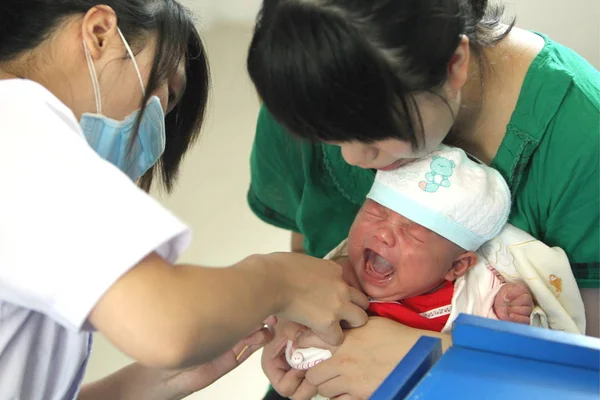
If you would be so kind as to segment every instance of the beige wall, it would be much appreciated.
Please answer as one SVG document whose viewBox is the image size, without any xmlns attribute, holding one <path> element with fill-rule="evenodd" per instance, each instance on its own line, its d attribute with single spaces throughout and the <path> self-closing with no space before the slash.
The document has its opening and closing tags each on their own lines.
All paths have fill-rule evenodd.
<svg viewBox="0 0 600 400">
<path fill-rule="evenodd" d="M 508 5 L 511 12 L 518 16 L 518 25 L 524 28 L 535 30 L 548 34 L 556 40 L 574 49 L 589 60 L 596 68 L 600 68 L 600 0 L 507 0 L 503 2 Z M 252 23 L 261 3 L 261 0 L 182 0 L 185 4 L 201 16 L 205 27 L 224 20 L 237 23 Z M 501 0 L 492 1 L 492 4 Z"/>
</svg>

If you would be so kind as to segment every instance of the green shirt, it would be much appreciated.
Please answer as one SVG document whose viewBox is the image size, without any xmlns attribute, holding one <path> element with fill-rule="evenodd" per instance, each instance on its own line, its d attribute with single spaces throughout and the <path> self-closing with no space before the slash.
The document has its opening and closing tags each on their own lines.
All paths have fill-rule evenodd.
<svg viewBox="0 0 600 400">
<path fill-rule="evenodd" d="M 544 37 L 546 45 L 533 62 L 525 78 L 518 103 L 507 128 L 506 135 L 492 164 L 507 180 L 512 194 L 513 204 L 509 222 L 551 246 L 559 246 L 568 254 L 576 278 L 581 288 L 599 288 L 600 223 L 599 144 L 600 132 L 600 73 L 571 50 Z M 251 185 L 248 195 L 249 204 L 255 214 L 267 223 L 304 234 L 306 253 L 321 258 L 346 238 L 353 220 L 374 180 L 374 172 L 351 166 L 343 161 L 339 147 L 320 143 L 308 143 L 292 137 L 263 108 L 259 116 L 256 136 L 251 157 Z"/>
</svg>

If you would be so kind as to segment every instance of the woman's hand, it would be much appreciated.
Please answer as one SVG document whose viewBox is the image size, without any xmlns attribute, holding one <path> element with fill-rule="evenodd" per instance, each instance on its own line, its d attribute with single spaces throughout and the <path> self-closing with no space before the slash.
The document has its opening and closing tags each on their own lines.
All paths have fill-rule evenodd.
<svg viewBox="0 0 600 400">
<path fill-rule="evenodd" d="M 196 367 L 176 372 L 170 377 L 166 381 L 167 386 L 173 388 L 174 392 L 183 394 L 179 398 L 183 398 L 207 387 L 240 365 L 245 361 L 255 352 L 272 341 L 273 337 L 272 327 L 276 326 L 277 320 L 275 317 L 271 317 L 263 323 L 268 327 L 261 326 L 252 334 L 237 344 L 230 350 L 221 356 L 209 363 Z"/>
<path fill-rule="evenodd" d="M 253 353 L 271 340 L 274 335 L 269 328 L 264 328 L 262 324 L 255 332 L 237 344 L 230 350 L 210 363 L 180 371 L 146 367 L 136 363 L 130 365 L 99 381 L 84 386 L 78 396 L 78 400 L 102 400 L 106 399 L 135 400 L 141 399 L 148 400 L 173 400 L 182 399 L 208 386 L 241 364 Z M 276 324 L 276 318 L 272 317 L 265 321 L 265 325 L 272 326 Z"/>
<path fill-rule="evenodd" d="M 298 333 L 307 329 L 307 328 L 295 323 L 280 319 L 274 329 L 274 337 L 272 341 L 265 346 L 262 355 L 262 367 L 265 374 L 277 392 L 282 396 L 296 400 L 309 400 L 317 394 L 317 389 L 304 379 L 306 372 L 292 369 L 287 362 L 285 356 L 286 341 L 295 339 Z M 316 341 L 319 336 L 313 335 Z"/>
<path fill-rule="evenodd" d="M 344 282 L 342 268 L 334 262 L 293 253 L 276 253 L 265 257 L 271 265 L 270 270 L 275 274 L 279 274 L 283 278 L 280 290 L 281 295 L 286 297 L 287 301 L 284 310 L 277 316 L 288 320 L 293 321 L 310 328 L 329 345 L 339 345 L 344 338 L 340 322 L 346 322 L 345 326 L 356 327 L 361 326 L 367 322 L 367 315 L 365 311 L 369 304 L 367 296 Z"/>
<path fill-rule="evenodd" d="M 437 332 L 425 331 L 410 328 L 393 321 L 378 317 L 372 317 L 365 326 L 345 331 L 346 337 L 342 345 L 337 348 L 326 347 L 325 343 L 310 335 L 302 335 L 298 340 L 298 347 L 316 347 L 329 349 L 333 354 L 332 358 L 319 364 L 308 371 L 305 378 L 308 383 L 317 387 L 320 395 L 330 398 L 356 399 L 368 399 L 377 389 L 422 335 L 441 337 L 445 348 L 450 344 L 450 337 Z"/>
<path fill-rule="evenodd" d="M 349 285 L 354 288 L 361 290 L 361 286 L 355 271 L 350 262 L 348 257 L 343 257 L 332 260 L 342 267 L 342 273 L 344 281 Z"/>
</svg>

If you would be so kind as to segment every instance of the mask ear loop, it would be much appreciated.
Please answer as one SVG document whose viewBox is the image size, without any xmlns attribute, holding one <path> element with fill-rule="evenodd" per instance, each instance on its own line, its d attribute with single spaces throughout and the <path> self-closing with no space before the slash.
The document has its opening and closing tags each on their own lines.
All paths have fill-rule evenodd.
<svg viewBox="0 0 600 400">
<path fill-rule="evenodd" d="M 119 28 L 117 28 L 119 34 L 129 55 L 132 60 L 135 69 L 142 89 L 143 96 L 145 96 L 145 89 L 141 73 L 138 66 L 133 53 L 127 41 Z"/>
<path fill-rule="evenodd" d="M 93 87 L 95 95 L 95 99 L 97 111 L 98 115 L 102 113 L 102 104 L 98 80 L 96 70 L 89 50 L 85 41 L 83 41 L 83 45 L 91 77 Z"/>
</svg>

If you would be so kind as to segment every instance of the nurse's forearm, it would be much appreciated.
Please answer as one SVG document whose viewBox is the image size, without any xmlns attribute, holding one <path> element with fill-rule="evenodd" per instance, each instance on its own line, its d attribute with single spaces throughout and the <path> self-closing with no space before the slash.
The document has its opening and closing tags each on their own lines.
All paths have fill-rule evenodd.
<svg viewBox="0 0 600 400">
<path fill-rule="evenodd" d="M 176 373 L 163 370 L 144 367 L 138 364 L 132 364 L 116 372 L 101 380 L 83 386 L 77 400 L 104 400 L 108 399 L 131 400 L 173 400 L 182 399 L 187 395 L 179 392 L 176 388 L 169 386 L 169 379 Z"/>
<path fill-rule="evenodd" d="M 281 312 L 287 305 L 286 291 L 282 289 L 277 270 L 272 270 L 264 258 L 257 256 L 250 257 L 231 268 L 205 268 L 190 266 L 172 266 L 156 255 L 151 255 L 114 284 L 90 315 L 90 322 L 119 349 L 136 360 L 146 365 L 161 367 L 177 368 L 205 363 L 225 352 L 251 332 L 267 317 Z"/>
</svg>

